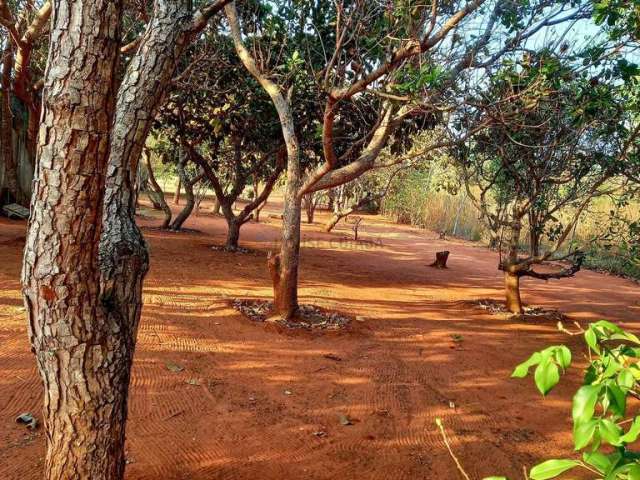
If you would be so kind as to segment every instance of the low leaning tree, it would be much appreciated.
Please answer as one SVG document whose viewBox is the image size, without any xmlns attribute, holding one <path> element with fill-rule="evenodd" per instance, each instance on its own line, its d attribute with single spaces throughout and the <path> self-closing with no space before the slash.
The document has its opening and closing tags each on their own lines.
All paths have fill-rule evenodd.
<svg viewBox="0 0 640 480">
<path fill-rule="evenodd" d="M 475 122 L 489 115 L 495 122 L 473 138 L 466 146 L 457 148 L 455 154 L 469 196 L 477 207 L 494 237 L 499 238 L 500 270 L 504 271 L 506 306 L 511 313 L 524 313 L 520 292 L 520 278 L 525 277 L 547 280 L 574 276 L 580 269 L 585 253 L 566 245 L 580 217 L 597 197 L 619 193 L 627 175 L 637 168 L 638 142 L 637 136 L 639 125 L 636 113 L 625 108 L 627 102 L 626 87 L 597 81 L 586 70 L 581 73 L 553 56 L 542 54 L 538 56 L 526 56 L 518 63 L 502 70 L 492 79 L 490 87 L 473 104 L 476 111 Z M 535 268 L 554 261 L 569 262 L 565 267 L 540 270 Z M 529 254 L 522 255 L 522 235 L 529 228 Z M 465 119 L 474 116 L 467 111 Z"/>
</svg>

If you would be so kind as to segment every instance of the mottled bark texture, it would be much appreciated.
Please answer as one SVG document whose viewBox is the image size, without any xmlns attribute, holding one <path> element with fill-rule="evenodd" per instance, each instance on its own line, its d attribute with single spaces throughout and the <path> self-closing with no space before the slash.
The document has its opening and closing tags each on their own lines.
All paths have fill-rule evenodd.
<svg viewBox="0 0 640 480">
<path fill-rule="evenodd" d="M 104 184 L 116 92 L 116 76 L 122 7 L 121 1 L 95 0 L 91 2 L 58 0 L 52 17 L 50 50 L 44 85 L 43 112 L 39 135 L 37 162 L 30 218 L 23 265 L 22 281 L 29 324 L 29 335 L 44 386 L 44 421 L 46 429 L 47 451 L 44 477 L 48 480 L 79 479 L 121 479 L 124 471 L 124 433 L 128 371 L 121 367 L 123 358 L 129 359 L 132 351 L 125 326 L 116 317 L 104 316 L 99 298 L 100 276 L 98 261 L 98 246 L 101 230 Z"/>
<path fill-rule="evenodd" d="M 169 83 L 179 56 L 184 47 L 187 25 L 190 21 L 186 3 L 181 1 L 169 2 L 157 0 L 154 5 L 154 14 L 136 51 L 127 67 L 118 91 L 111 137 L 110 151 L 106 175 L 102 233 L 99 248 L 101 283 L 101 300 L 105 322 L 114 326 L 109 349 L 120 375 L 117 390 L 110 392 L 117 400 L 123 412 L 118 428 L 124 430 L 129 379 L 142 305 L 143 280 L 148 269 L 148 254 L 146 244 L 140 231 L 135 223 L 136 183 L 135 175 L 144 144 L 165 89 Z M 120 461 L 123 453 L 118 450 L 111 453 Z M 95 478 L 123 478 L 119 475 L 111 477 L 96 476 Z"/>
</svg>

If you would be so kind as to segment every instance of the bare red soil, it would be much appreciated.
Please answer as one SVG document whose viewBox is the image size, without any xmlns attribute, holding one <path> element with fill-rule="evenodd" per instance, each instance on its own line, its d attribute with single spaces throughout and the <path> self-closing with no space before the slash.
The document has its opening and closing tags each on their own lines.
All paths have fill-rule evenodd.
<svg viewBox="0 0 640 480">
<path fill-rule="evenodd" d="M 208 215 L 195 216 L 185 225 L 199 233 L 169 233 L 150 228 L 158 223 L 154 218 L 141 219 L 151 250 L 152 267 L 145 285 L 145 303 L 131 385 L 127 480 L 184 479 L 310 479 L 460 479 L 434 422 L 442 417 L 454 450 L 473 479 L 498 474 L 522 479 L 522 468 L 549 457 L 571 455 L 570 397 L 579 379 L 575 374 L 543 401 L 530 381 L 509 379 L 512 368 L 534 350 L 556 342 L 568 342 L 579 358 L 579 342 L 557 333 L 554 320 L 517 321 L 471 306 L 470 300 L 502 297 L 496 254 L 468 242 L 438 240 L 436 234 L 393 224 L 380 217 L 366 216 L 359 233 L 364 242 L 343 240 L 352 232 L 342 225 L 332 234 L 322 233 L 320 225 L 304 226 L 301 277 L 301 301 L 359 317 L 348 332 L 281 331 L 246 319 L 229 305 L 233 297 L 268 299 L 271 292 L 265 254 L 278 237 L 278 220 L 268 219 L 265 223 L 243 226 L 241 245 L 258 250 L 255 254 L 233 254 L 210 249 L 224 241 L 225 221 Z M 0 479 L 41 479 L 45 441 L 42 429 L 32 433 L 13 419 L 23 411 L 40 414 L 41 386 L 29 348 L 18 280 L 24 239 L 25 222 L 0 220 Z M 633 330 L 640 330 L 640 288 L 631 281 L 584 271 L 575 278 L 552 284 L 526 279 L 523 288 L 525 302 L 559 310 L 578 322 L 609 318 Z M 448 270 L 428 268 L 438 250 L 451 250 Z M 345 415 L 353 425 L 343 425 Z"/>
</svg>

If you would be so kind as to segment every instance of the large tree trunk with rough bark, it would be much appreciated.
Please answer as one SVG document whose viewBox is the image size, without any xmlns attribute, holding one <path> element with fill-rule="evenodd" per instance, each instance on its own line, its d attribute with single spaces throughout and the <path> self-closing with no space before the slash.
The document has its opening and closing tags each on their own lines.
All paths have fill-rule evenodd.
<svg viewBox="0 0 640 480">
<path fill-rule="evenodd" d="M 505 291 L 506 307 L 509 312 L 516 314 L 522 314 L 524 311 L 522 304 L 520 293 L 520 275 L 505 271 Z"/>
<path fill-rule="evenodd" d="M 104 184 L 116 92 L 116 70 L 120 40 L 121 2 L 98 0 L 90 2 L 58 0 L 52 20 L 48 63 L 44 91 L 42 119 L 29 227 L 25 250 L 22 279 L 32 347 L 44 385 L 44 418 L 47 446 L 44 477 L 48 480 L 83 479 L 118 480 L 123 477 L 125 464 L 124 453 L 126 402 L 129 372 L 122 368 L 122 360 L 131 358 L 133 346 L 128 339 L 128 328 L 116 317 L 105 315 L 100 298 L 100 275 L 98 249 L 101 232 Z"/>
<path fill-rule="evenodd" d="M 142 305 L 142 293 L 143 281 L 148 269 L 148 255 L 146 243 L 135 222 L 136 186 L 135 176 L 143 147 L 164 92 L 172 77 L 178 57 L 186 45 L 186 23 L 191 21 L 186 1 L 155 0 L 154 14 L 146 29 L 137 51 L 130 60 L 119 88 L 111 137 L 111 146 L 106 177 L 102 235 L 100 245 L 101 299 L 105 321 L 111 328 L 109 351 L 119 376 L 118 383 L 102 385 L 106 392 L 118 402 L 123 414 L 116 417 L 118 424 L 114 431 L 124 431 L 129 379 Z M 110 453 L 119 459 L 123 456 L 121 444 Z M 117 385 L 115 392 L 107 385 Z M 112 478 L 97 475 L 90 478 Z"/>
</svg>

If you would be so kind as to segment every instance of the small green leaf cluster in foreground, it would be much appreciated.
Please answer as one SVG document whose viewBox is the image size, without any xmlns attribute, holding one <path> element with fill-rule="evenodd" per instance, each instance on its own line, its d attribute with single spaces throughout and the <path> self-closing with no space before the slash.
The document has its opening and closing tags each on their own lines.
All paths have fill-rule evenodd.
<svg viewBox="0 0 640 480">
<path fill-rule="evenodd" d="M 591 472 L 596 479 L 613 480 L 640 480 L 640 453 L 629 450 L 628 445 L 636 441 L 640 435 L 640 415 L 633 418 L 627 415 L 627 400 L 630 396 L 640 398 L 638 383 L 640 379 L 640 340 L 634 335 L 607 321 L 599 321 L 580 331 L 584 335 L 589 363 L 585 373 L 583 386 L 574 394 L 572 407 L 573 439 L 576 451 L 582 451 L 582 459 L 554 459 L 546 461 L 532 468 L 529 474 L 530 480 L 542 480 L 555 478 L 575 468 L 583 468 Z M 534 379 L 537 389 L 546 396 L 558 383 L 561 375 L 571 364 L 571 353 L 566 346 L 551 346 L 534 354 L 527 360 L 515 368 L 512 377 L 525 378 L 534 366 Z M 505 477 L 491 477 L 485 480 L 498 480 Z M 568 333 L 563 326 L 559 324 L 560 329 Z"/>
</svg>

